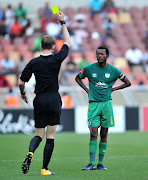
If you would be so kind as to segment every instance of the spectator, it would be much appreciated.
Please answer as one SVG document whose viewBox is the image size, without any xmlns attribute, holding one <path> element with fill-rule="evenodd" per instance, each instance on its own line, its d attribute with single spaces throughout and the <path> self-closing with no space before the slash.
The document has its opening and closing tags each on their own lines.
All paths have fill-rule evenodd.
<svg viewBox="0 0 148 180">
<path fill-rule="evenodd" d="M 117 10 L 115 6 L 113 1 L 111 0 L 105 0 L 104 4 L 102 8 L 104 12 L 109 13 L 117 13 Z"/>
<path fill-rule="evenodd" d="M 40 21 L 40 31 L 41 33 L 45 33 L 46 25 L 47 23 L 45 18 L 41 18 Z"/>
<path fill-rule="evenodd" d="M 8 108 L 18 108 L 19 106 L 19 101 L 18 103 L 19 99 L 18 94 L 14 93 L 11 87 L 9 90 L 9 93 L 5 95 L 5 107 Z"/>
<path fill-rule="evenodd" d="M 85 55 L 83 55 L 78 64 L 79 70 L 84 69 L 82 68 L 90 64 L 88 60 Z"/>
<path fill-rule="evenodd" d="M 15 62 L 16 62 L 20 59 L 20 55 L 19 51 L 17 47 L 15 47 L 13 51 L 12 49 L 9 53 L 9 59 L 11 59 Z"/>
<path fill-rule="evenodd" d="M 0 72 L 0 88 L 10 88 L 11 86 L 9 82 L 7 80 L 5 76 L 6 75 L 2 75 Z"/>
<path fill-rule="evenodd" d="M 6 27 L 4 23 L 4 20 L 0 20 L 0 36 L 5 36 L 6 34 Z"/>
<path fill-rule="evenodd" d="M 62 108 L 68 109 L 72 108 L 72 98 L 65 92 L 64 91 L 62 98 Z"/>
<path fill-rule="evenodd" d="M 93 18 L 96 13 L 100 13 L 104 4 L 104 1 L 100 0 L 90 0 L 89 5 L 91 9 L 91 17 Z"/>
<path fill-rule="evenodd" d="M 148 48 L 147 48 L 145 53 L 144 54 L 144 68 L 147 74 L 148 74 Z"/>
<path fill-rule="evenodd" d="M 148 51 L 148 29 L 145 34 L 145 37 L 142 39 L 145 46 L 145 50 L 146 48 Z"/>
<path fill-rule="evenodd" d="M 99 40 L 100 38 L 100 33 L 98 32 L 98 28 L 96 24 L 93 30 L 91 28 L 91 38 L 94 40 Z"/>
<path fill-rule="evenodd" d="M 8 55 L 6 55 L 5 59 L 2 59 L 1 62 L 0 67 L 1 65 L 1 70 L 2 74 L 16 74 L 16 68 L 15 64 L 13 60 L 9 59 Z"/>
<path fill-rule="evenodd" d="M 48 19 L 52 17 L 52 12 L 49 6 L 49 4 L 50 3 L 46 2 L 44 7 L 39 10 L 39 17 L 42 18 Z"/>
<path fill-rule="evenodd" d="M 19 61 L 16 62 L 16 68 L 18 72 L 19 75 L 23 70 L 26 65 L 27 65 L 28 61 L 24 59 L 24 56 L 22 55 L 20 55 L 20 57 Z"/>
<path fill-rule="evenodd" d="M 27 9 L 24 8 L 22 4 L 23 3 L 20 3 L 17 9 L 14 11 L 16 16 L 19 18 L 19 22 L 21 22 L 23 18 L 23 14 L 27 14 Z"/>
<path fill-rule="evenodd" d="M 34 32 L 34 27 L 33 27 L 30 19 L 29 18 L 27 24 L 24 28 L 24 40 L 25 44 L 26 42 L 29 38 L 33 36 Z"/>
<path fill-rule="evenodd" d="M 83 14 L 79 13 L 80 14 L 76 14 L 74 17 L 75 23 L 75 27 L 78 28 L 86 28 L 86 24 L 87 26 L 86 21 L 87 18 L 85 14 Z"/>
<path fill-rule="evenodd" d="M 18 22 L 24 27 L 28 24 L 29 19 L 27 18 L 26 14 L 23 14 L 21 21 Z"/>
<path fill-rule="evenodd" d="M 39 14 L 40 22 L 40 32 L 43 33 L 45 32 L 46 25 L 48 22 L 50 18 L 51 20 L 52 15 L 51 8 L 50 10 L 49 4 L 50 3 L 46 2 L 44 7 L 39 9 L 38 14 Z"/>
<path fill-rule="evenodd" d="M 125 54 L 125 58 L 127 59 L 129 67 L 130 67 L 132 70 L 134 66 L 139 65 L 143 65 L 143 54 L 141 50 L 136 48 L 135 46 L 132 46 L 132 48 L 127 50 Z"/>
<path fill-rule="evenodd" d="M 41 37 L 39 33 L 38 32 L 35 36 L 35 38 L 33 44 L 32 51 L 35 52 L 40 51 L 41 47 L 40 44 L 41 46 Z"/>
<path fill-rule="evenodd" d="M 77 65 L 74 61 L 72 54 L 70 57 L 69 55 L 69 59 L 65 65 L 64 76 L 66 80 L 70 75 L 77 74 L 79 70 Z"/>
<path fill-rule="evenodd" d="M 123 24 L 126 23 L 131 23 L 132 21 L 132 19 L 130 13 L 125 9 L 121 10 L 118 12 L 118 19 L 119 23 Z"/>
<path fill-rule="evenodd" d="M 101 41 L 100 46 L 104 46 L 108 47 L 107 43 L 107 39 L 105 35 L 103 34 L 102 38 L 101 36 Z"/>
<path fill-rule="evenodd" d="M 57 39 L 56 42 L 56 52 L 59 52 L 60 50 L 63 45 L 64 41 L 63 39 Z"/>
<path fill-rule="evenodd" d="M 22 36 L 22 28 L 23 28 L 19 23 L 18 21 L 18 17 L 15 17 L 15 23 L 11 25 L 10 29 L 11 29 L 10 37 L 11 39 L 11 43 L 13 43 L 15 38 L 16 37 L 18 37 Z"/>
<path fill-rule="evenodd" d="M 46 29 L 46 33 L 49 35 L 54 36 L 52 37 L 58 38 L 59 35 L 61 31 L 61 25 L 59 23 L 59 19 L 58 21 L 57 17 L 55 17 L 51 19 L 47 24 L 46 28 L 44 29 Z"/>
<path fill-rule="evenodd" d="M 3 20 L 4 18 L 4 12 L 2 8 L 0 8 L 0 20 Z"/>
<path fill-rule="evenodd" d="M 86 15 L 79 13 L 81 14 L 78 14 L 74 17 L 75 21 L 75 22 L 72 28 L 74 29 L 74 32 L 75 36 L 82 39 L 83 38 L 88 38 L 89 36 L 89 34 L 87 30 L 86 29 L 86 24 L 87 26 L 86 21 L 86 17 L 87 19 Z"/>
<path fill-rule="evenodd" d="M 10 28 L 12 24 L 14 24 L 15 21 L 14 16 L 14 11 L 12 10 L 12 6 L 10 5 L 8 5 L 5 11 L 5 23 L 7 30 L 7 34 L 10 34 Z"/>
<path fill-rule="evenodd" d="M 81 47 L 83 40 L 82 42 L 82 38 L 77 37 L 75 33 L 71 30 L 69 28 L 69 30 L 71 37 L 71 44 L 70 53 L 77 51 L 75 52 L 81 52 L 79 53 L 84 54 L 84 51 L 82 47 Z"/>
<path fill-rule="evenodd" d="M 106 37 L 110 37 L 114 39 L 115 39 L 115 36 L 112 31 L 114 29 L 115 25 L 110 18 L 106 18 L 102 26 L 105 30 L 105 35 Z"/>
</svg>

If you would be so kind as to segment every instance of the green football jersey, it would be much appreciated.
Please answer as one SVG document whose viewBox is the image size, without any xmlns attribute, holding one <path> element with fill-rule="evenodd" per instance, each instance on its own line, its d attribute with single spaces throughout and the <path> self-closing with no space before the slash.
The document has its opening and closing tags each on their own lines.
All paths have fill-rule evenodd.
<svg viewBox="0 0 148 180">
<path fill-rule="evenodd" d="M 89 102 L 100 102 L 104 101 L 111 100 L 111 91 L 112 87 L 115 82 L 122 74 L 122 73 L 120 70 L 113 66 L 109 64 L 104 68 L 100 68 L 98 65 L 98 63 L 93 63 L 95 64 L 91 64 L 84 67 L 79 74 L 80 78 L 83 79 L 86 77 L 88 78 L 89 82 Z"/>
</svg>

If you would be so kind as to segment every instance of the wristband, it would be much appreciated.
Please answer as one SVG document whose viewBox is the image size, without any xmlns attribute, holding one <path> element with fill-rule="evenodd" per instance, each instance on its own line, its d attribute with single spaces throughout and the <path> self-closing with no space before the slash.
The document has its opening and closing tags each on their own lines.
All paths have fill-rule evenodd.
<svg viewBox="0 0 148 180">
<path fill-rule="evenodd" d="M 63 20 L 59 22 L 61 23 L 61 25 L 65 24 L 67 23 Z"/>
<path fill-rule="evenodd" d="M 22 94 L 21 92 L 21 95 L 25 95 L 26 93 L 27 92 L 23 92 Z"/>
</svg>

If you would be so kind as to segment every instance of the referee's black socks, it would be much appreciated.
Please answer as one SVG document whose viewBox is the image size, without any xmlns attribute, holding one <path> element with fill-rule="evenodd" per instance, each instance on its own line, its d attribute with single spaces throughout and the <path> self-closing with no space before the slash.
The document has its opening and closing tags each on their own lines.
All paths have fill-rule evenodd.
<svg viewBox="0 0 148 180">
<path fill-rule="evenodd" d="M 35 136 L 31 139 L 29 149 L 29 152 L 33 152 L 34 154 L 34 152 L 37 148 L 42 140 L 43 139 L 39 136 Z"/>
<path fill-rule="evenodd" d="M 48 169 L 48 165 L 50 161 L 54 147 L 54 139 L 46 139 L 46 142 L 44 150 L 43 159 L 43 169 L 47 169 L 46 170 Z"/>
</svg>

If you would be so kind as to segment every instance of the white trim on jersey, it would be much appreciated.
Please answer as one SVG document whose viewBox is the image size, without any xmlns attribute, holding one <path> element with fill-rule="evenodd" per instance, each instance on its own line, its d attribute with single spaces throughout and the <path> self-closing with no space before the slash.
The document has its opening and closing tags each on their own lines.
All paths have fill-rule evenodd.
<svg viewBox="0 0 148 180">
<path fill-rule="evenodd" d="M 126 77 L 125 76 L 122 72 L 121 75 L 119 77 L 120 80 L 122 80 Z"/>
</svg>

